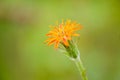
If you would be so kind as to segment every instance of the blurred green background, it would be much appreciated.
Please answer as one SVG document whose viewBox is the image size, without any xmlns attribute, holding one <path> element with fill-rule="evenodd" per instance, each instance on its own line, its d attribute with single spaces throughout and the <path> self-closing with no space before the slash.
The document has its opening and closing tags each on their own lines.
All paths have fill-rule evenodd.
<svg viewBox="0 0 120 80">
<path fill-rule="evenodd" d="M 61 53 L 52 47 L 47 46 L 44 42 L 47 38 L 45 35 L 49 30 L 49 25 L 54 25 L 56 21 L 59 21 L 69 19 L 74 20 L 80 23 L 84 26 L 80 32 L 81 36 L 78 39 L 78 45 L 81 53 L 81 57 L 85 67 L 86 67 L 89 80 L 120 80 L 120 0 L 0 0 L 0 80 L 81 80 L 79 73 L 74 63 Z"/>
</svg>

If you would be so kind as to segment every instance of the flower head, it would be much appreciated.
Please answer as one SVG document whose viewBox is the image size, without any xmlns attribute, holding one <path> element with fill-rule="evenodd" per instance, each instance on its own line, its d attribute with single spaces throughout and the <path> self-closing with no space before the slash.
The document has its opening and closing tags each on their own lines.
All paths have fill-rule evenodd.
<svg viewBox="0 0 120 80">
<path fill-rule="evenodd" d="M 75 32 L 81 29 L 83 27 L 78 23 L 70 21 L 72 20 L 67 20 L 65 23 L 63 20 L 61 24 L 57 24 L 57 25 L 52 27 L 54 28 L 46 34 L 49 38 L 46 40 L 47 44 L 50 45 L 54 44 L 54 47 L 57 48 L 58 48 L 59 44 L 63 44 L 61 45 L 64 46 L 59 48 L 63 48 L 64 54 L 69 57 L 69 58 L 75 62 L 80 72 L 83 79 L 84 80 L 88 80 L 87 78 L 85 69 L 80 58 L 80 53 L 76 44 L 72 38 L 74 36 L 79 36 L 79 34 Z"/>
<path fill-rule="evenodd" d="M 58 25 L 53 27 L 53 30 L 49 31 L 48 34 L 46 34 L 49 38 L 45 41 L 49 44 L 48 45 L 54 44 L 54 47 L 57 48 L 58 48 L 58 45 L 61 44 L 66 45 L 64 46 L 69 46 L 69 42 L 67 42 L 72 40 L 72 36 L 79 36 L 78 32 L 77 34 L 76 31 L 81 29 L 83 27 L 81 25 L 75 22 L 70 21 L 72 20 L 67 20 L 66 22 L 62 21 L 62 23 Z"/>
</svg>

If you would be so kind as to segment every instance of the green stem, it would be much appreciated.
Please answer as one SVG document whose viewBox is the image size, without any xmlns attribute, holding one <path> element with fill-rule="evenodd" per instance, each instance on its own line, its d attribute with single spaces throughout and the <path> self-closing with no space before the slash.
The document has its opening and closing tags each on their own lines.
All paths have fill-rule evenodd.
<svg viewBox="0 0 120 80">
<path fill-rule="evenodd" d="M 84 67 L 80 58 L 79 56 L 75 61 L 76 64 L 78 68 L 83 80 L 88 80 L 87 76 L 86 75 L 86 71 Z"/>
</svg>

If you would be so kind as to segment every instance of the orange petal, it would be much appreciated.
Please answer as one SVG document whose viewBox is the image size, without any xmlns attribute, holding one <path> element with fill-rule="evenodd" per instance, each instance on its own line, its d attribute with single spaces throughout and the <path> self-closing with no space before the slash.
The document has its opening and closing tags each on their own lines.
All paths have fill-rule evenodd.
<svg viewBox="0 0 120 80">
<path fill-rule="evenodd" d="M 80 36 L 80 34 L 78 34 L 74 33 L 73 36 Z"/>
<path fill-rule="evenodd" d="M 51 39 L 48 43 L 48 45 L 54 44 L 53 43 L 57 40 L 55 38 Z"/>
<path fill-rule="evenodd" d="M 64 37 L 63 40 L 62 40 L 64 45 L 69 46 L 69 43 L 68 42 Z"/>
<path fill-rule="evenodd" d="M 57 41 L 54 46 L 55 49 L 57 49 L 59 44 L 59 41 Z"/>
</svg>

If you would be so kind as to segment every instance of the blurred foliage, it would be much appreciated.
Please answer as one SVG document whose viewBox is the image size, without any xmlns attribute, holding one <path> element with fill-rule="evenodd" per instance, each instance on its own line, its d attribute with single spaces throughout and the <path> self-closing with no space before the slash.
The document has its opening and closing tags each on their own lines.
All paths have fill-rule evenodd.
<svg viewBox="0 0 120 80">
<path fill-rule="evenodd" d="M 120 1 L 118 0 L 62 0 L 9 0 L 1 0 L 0 3 L 0 80 L 79 80 L 81 79 L 74 63 L 70 61 L 67 57 L 63 56 L 63 54 L 56 50 L 51 47 L 45 46 L 47 45 L 43 43 L 46 38 L 45 34 L 49 31 L 49 25 L 54 25 L 57 20 L 60 21 L 63 19 L 71 19 L 81 23 L 84 27 L 80 32 L 81 35 L 79 39 L 77 39 L 83 62 L 87 70 L 87 73 L 89 80 L 119 80 L 120 78 L 120 22 Z"/>
</svg>

